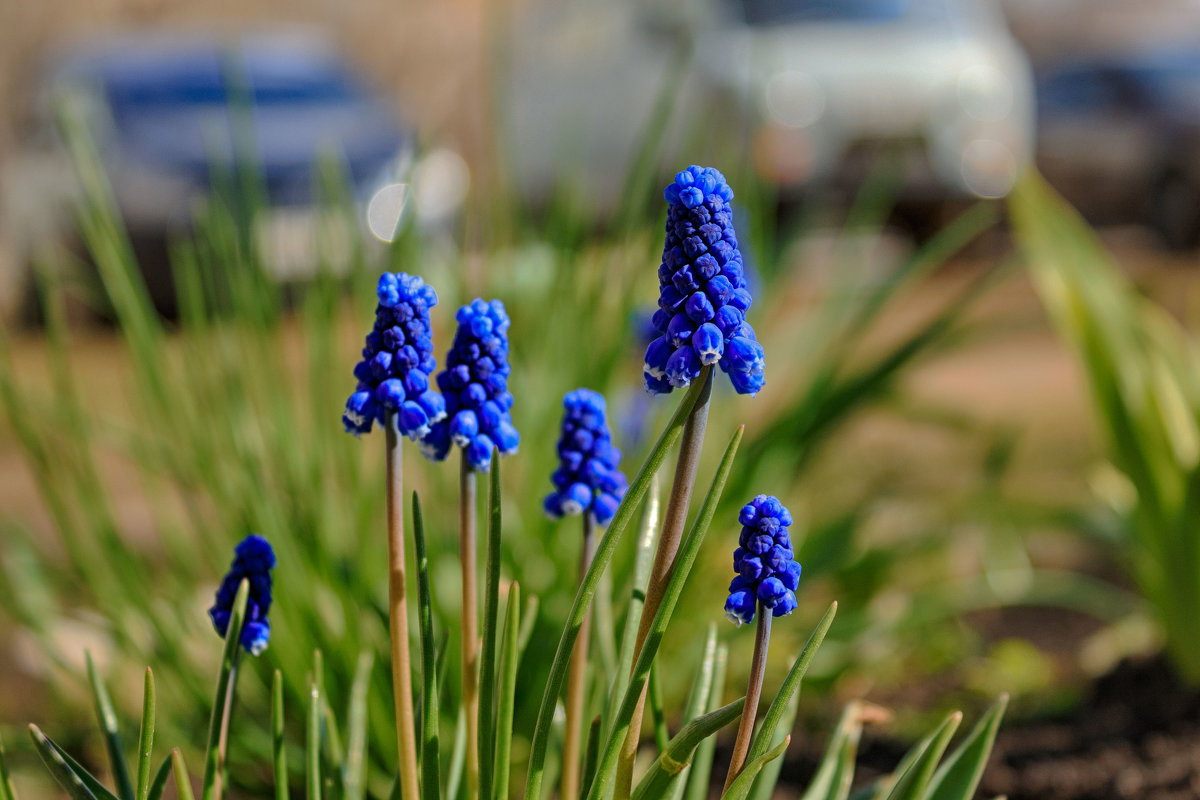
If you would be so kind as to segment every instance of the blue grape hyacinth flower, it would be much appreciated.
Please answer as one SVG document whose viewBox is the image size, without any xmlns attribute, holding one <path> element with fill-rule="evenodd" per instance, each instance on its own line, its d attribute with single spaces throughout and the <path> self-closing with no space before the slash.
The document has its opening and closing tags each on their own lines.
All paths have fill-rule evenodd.
<svg viewBox="0 0 1200 800">
<path fill-rule="evenodd" d="M 759 603 L 776 617 L 788 615 L 797 607 L 795 594 L 802 567 L 795 561 L 788 528 L 792 523 L 792 515 L 775 496 L 758 495 L 740 510 L 739 521 L 743 526 L 733 560 L 736 576 L 731 583 L 725 607 L 725 615 L 738 626 L 753 621 Z"/>
<path fill-rule="evenodd" d="M 377 285 L 378 302 L 373 330 L 367 335 L 361 361 L 355 366 L 354 374 L 358 382 L 355 391 L 348 400 L 343 416 L 346 431 L 359 435 L 370 432 L 374 421 L 385 424 L 388 415 L 393 414 L 398 432 L 418 441 L 430 431 L 431 426 L 446 416 L 444 398 L 429 387 L 429 377 L 435 369 L 429 311 L 438 301 L 436 292 L 420 278 L 403 273 L 383 273 Z"/>
<path fill-rule="evenodd" d="M 444 460 L 453 444 L 463 448 L 469 463 L 475 471 L 488 472 L 494 448 L 503 456 L 516 452 L 520 437 L 512 422 L 510 411 L 514 401 L 506 383 L 510 372 L 508 330 L 510 323 L 502 301 L 476 299 L 458 310 L 456 317 L 458 324 L 454 340 L 447 356 L 444 370 L 437 375 L 436 382 L 444 397 L 447 417 L 433 426 L 420 444 L 425 455 L 435 461 Z"/>
<path fill-rule="evenodd" d="M 566 394 L 563 402 L 564 412 L 557 449 L 560 465 L 550 478 L 556 489 L 544 499 L 544 509 L 551 518 L 558 519 L 565 515 L 590 514 L 597 525 L 606 526 L 612 518 L 628 487 L 627 480 L 619 468 L 621 452 L 613 446 L 606 418 L 606 403 L 603 394 L 581 387 Z"/>
<path fill-rule="evenodd" d="M 235 548 L 235 556 L 228 572 L 217 590 L 214 604 L 209 610 L 209 615 L 218 634 L 223 638 L 227 635 L 232 609 L 242 579 L 249 579 L 250 587 L 245 619 L 240 643 L 247 652 L 256 656 L 265 650 L 268 644 L 270 633 L 268 614 L 272 600 L 272 584 L 271 571 L 276 565 L 275 553 L 268 541 L 259 535 L 251 534 L 242 540 Z"/>
<path fill-rule="evenodd" d="M 719 170 L 692 165 L 678 174 L 663 193 L 668 205 L 664 250 L 659 271 L 660 297 L 653 321 L 658 336 L 647 346 L 643 373 L 647 390 L 656 394 L 687 386 L 700 375 L 702 367 L 716 363 L 729 377 L 737 393 L 754 395 L 764 386 L 765 354 L 752 327 L 746 321 L 746 314 L 752 303 L 732 218 L 732 190 Z"/>
</svg>

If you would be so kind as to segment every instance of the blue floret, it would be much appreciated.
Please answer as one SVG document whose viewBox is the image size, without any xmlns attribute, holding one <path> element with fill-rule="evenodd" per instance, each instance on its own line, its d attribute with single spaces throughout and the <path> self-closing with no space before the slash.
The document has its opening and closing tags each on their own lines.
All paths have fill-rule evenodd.
<svg viewBox="0 0 1200 800">
<path fill-rule="evenodd" d="M 568 393 L 563 401 L 564 411 L 558 444 L 559 466 L 551 478 L 556 490 L 545 498 L 543 505 L 547 515 L 556 519 L 566 515 L 590 513 L 597 525 L 604 526 L 610 521 L 627 489 L 626 478 L 619 468 L 621 453 L 612 444 L 606 418 L 606 405 L 604 397 L 595 391 L 581 388 Z"/>
<path fill-rule="evenodd" d="M 739 545 L 734 553 L 733 564 L 736 576 L 730 585 L 725 608 L 726 617 L 738 625 L 753 621 L 758 605 L 770 610 L 774 617 L 789 615 L 797 606 L 795 594 L 801 573 L 801 565 L 795 561 L 788 528 L 793 522 L 791 513 L 774 496 L 758 495 L 740 510 L 739 521 L 743 526 L 739 538 Z"/>
<path fill-rule="evenodd" d="M 734 196 L 723 175 L 713 168 L 691 166 L 676 175 L 674 180 L 663 192 L 668 205 L 665 241 L 661 265 L 658 271 L 660 288 L 659 307 L 652 320 L 657 335 L 647 348 L 644 367 L 645 386 L 652 394 L 669 393 L 672 389 L 686 387 L 699 376 L 701 367 L 716 364 L 729 375 L 736 392 L 753 395 L 763 388 L 765 369 L 764 351 L 744 317 L 752 302 L 733 224 L 730 202 Z"/>
</svg>

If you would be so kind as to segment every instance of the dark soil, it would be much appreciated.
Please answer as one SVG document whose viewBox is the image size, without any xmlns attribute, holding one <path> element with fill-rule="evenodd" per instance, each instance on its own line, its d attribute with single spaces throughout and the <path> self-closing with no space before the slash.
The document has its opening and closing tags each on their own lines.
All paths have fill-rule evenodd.
<svg viewBox="0 0 1200 800">
<path fill-rule="evenodd" d="M 1090 696 L 1068 717 L 1003 726 L 980 790 L 984 797 L 1006 794 L 1010 800 L 1192 800 L 1200 797 L 1200 692 L 1183 687 L 1162 657 L 1150 660 L 1127 660 L 1092 686 Z"/>
</svg>

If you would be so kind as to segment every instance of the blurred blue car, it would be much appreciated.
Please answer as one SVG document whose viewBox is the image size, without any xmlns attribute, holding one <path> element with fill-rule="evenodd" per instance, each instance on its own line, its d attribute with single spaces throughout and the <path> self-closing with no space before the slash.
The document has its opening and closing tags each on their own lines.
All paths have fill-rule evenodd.
<svg viewBox="0 0 1200 800">
<path fill-rule="evenodd" d="M 317 208 L 319 164 L 330 158 L 340 166 L 365 221 L 373 198 L 385 197 L 370 227 L 382 239 L 394 233 L 420 165 L 414 158 L 414 134 L 384 98 L 368 89 L 326 40 L 306 34 L 279 34 L 236 38 L 164 36 L 160 34 L 94 41 L 57 54 L 47 61 L 34 134 L 24 156 L 28 168 L 5 175 L 21 192 L 10 190 L 7 215 L 27 254 L 35 251 L 40 240 L 69 225 L 69 204 L 79 191 L 55 130 L 54 108 L 63 96 L 77 110 L 97 146 L 121 214 L 143 259 L 143 269 L 159 307 L 171 306 L 169 271 L 161 257 L 169 236 L 189 228 L 198 204 L 208 200 L 217 176 L 229 176 L 245 168 L 257 174 L 266 211 L 255 218 L 255 232 L 267 270 L 282 280 L 302 279 L 317 270 L 314 230 L 333 216 Z M 446 170 L 425 177 L 435 197 L 414 195 L 427 218 L 452 213 L 465 188 L 464 165 L 450 156 L 451 202 L 446 202 Z M 365 232 L 361 231 L 340 231 L 341 237 Z"/>
<path fill-rule="evenodd" d="M 1194 48 L 1159 49 L 1075 59 L 1043 70 L 1037 81 L 1039 131 L 1036 162 L 1047 179 L 1091 221 L 1098 224 L 1144 223 L 1153 227 L 1168 247 L 1182 250 L 1200 245 L 1200 43 Z"/>
</svg>

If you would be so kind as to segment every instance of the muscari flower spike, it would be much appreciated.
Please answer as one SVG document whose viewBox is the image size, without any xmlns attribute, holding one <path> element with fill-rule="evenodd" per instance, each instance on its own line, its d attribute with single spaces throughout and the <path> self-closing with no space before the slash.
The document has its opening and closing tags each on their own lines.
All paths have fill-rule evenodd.
<svg viewBox="0 0 1200 800">
<path fill-rule="evenodd" d="M 657 394 L 688 386 L 706 365 L 717 364 L 728 374 L 737 393 L 755 395 L 764 385 L 765 354 L 745 316 L 752 303 L 732 218 L 732 191 L 719 170 L 694 165 L 676 175 L 663 193 L 668 205 L 664 251 L 659 272 L 660 298 L 652 321 L 658 335 L 647 347 L 644 368 L 646 390 Z"/>
<path fill-rule="evenodd" d="M 726 617 L 738 625 L 752 622 L 759 602 L 777 617 L 790 614 L 797 606 L 795 594 L 802 567 L 795 561 L 788 529 L 793 520 L 790 511 L 774 496 L 758 495 L 740 510 L 739 520 L 743 527 L 733 561 L 737 575 L 730 584 L 725 609 Z"/>
<path fill-rule="evenodd" d="M 357 436 L 370 432 L 374 421 L 385 424 L 388 413 L 393 413 L 398 432 L 418 441 L 429 432 L 432 425 L 446 416 L 444 398 L 429 387 L 429 377 L 435 369 L 429 311 L 438 301 L 436 292 L 420 278 L 403 273 L 383 273 L 377 285 L 378 302 L 373 330 L 367 336 L 361 359 L 353 370 L 359 383 L 347 402 L 343 417 L 345 428 Z"/>
<path fill-rule="evenodd" d="M 452 444 L 464 448 L 472 469 L 483 472 L 489 471 L 493 448 L 506 455 L 516 452 L 520 437 L 512 422 L 510 412 L 514 400 L 506 385 L 510 369 L 508 361 L 508 337 L 509 320 L 502 301 L 475 299 L 471 304 L 461 307 L 456 316 L 458 324 L 453 344 L 447 355 L 445 369 L 437 375 L 436 382 L 444 397 L 447 418 L 435 424 L 421 442 L 422 450 L 433 461 L 445 460 Z"/>
<path fill-rule="evenodd" d="M 270 572 L 277 562 L 272 547 L 265 538 L 251 533 L 235 547 L 235 557 L 216 594 L 214 605 L 208 611 L 218 635 L 224 638 L 227 634 L 232 608 L 242 579 L 249 579 L 250 587 L 245 619 L 240 643 L 247 652 L 256 656 L 266 649 L 270 634 L 268 615 L 272 600 L 272 580 Z"/>
<path fill-rule="evenodd" d="M 550 476 L 555 490 L 546 497 L 543 505 L 547 514 L 555 520 L 565 515 L 590 513 L 598 526 L 606 526 L 612 518 L 628 486 L 626 478 L 618 467 L 622 453 L 613 446 L 606 419 L 606 404 L 603 395 L 584 387 L 565 394 L 564 412 L 557 449 L 561 466 Z"/>
</svg>

